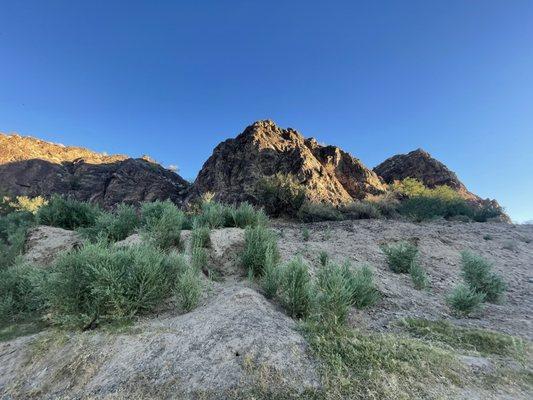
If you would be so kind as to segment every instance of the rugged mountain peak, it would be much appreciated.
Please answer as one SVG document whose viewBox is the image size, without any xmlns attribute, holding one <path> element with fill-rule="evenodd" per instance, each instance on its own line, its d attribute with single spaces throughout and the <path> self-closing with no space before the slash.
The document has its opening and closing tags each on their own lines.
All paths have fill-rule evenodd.
<svg viewBox="0 0 533 400">
<path fill-rule="evenodd" d="M 405 154 L 400 154 L 389 158 L 373 169 L 385 182 L 390 183 L 410 177 L 420 181 L 430 188 L 440 185 L 446 185 L 456 190 L 468 198 L 477 198 L 475 194 L 470 193 L 454 172 L 449 169 L 441 162 L 434 158 L 425 150 L 420 148 Z"/>
<path fill-rule="evenodd" d="M 188 188 L 188 183 L 178 175 L 145 158 L 133 159 L 123 155 L 110 155 L 99 153 L 80 147 L 72 147 L 51 143 L 30 137 L 0 134 L 0 190 L 15 196 L 24 195 L 32 197 L 41 195 L 47 197 L 53 194 L 67 195 L 82 201 L 93 201 L 110 208 L 121 202 L 134 204 L 144 201 L 170 199 L 179 204 L 183 199 Z"/>
<path fill-rule="evenodd" d="M 257 201 L 254 195 L 256 183 L 263 177 L 279 173 L 291 174 L 308 189 L 309 200 L 337 204 L 349 202 L 356 198 L 363 198 L 369 193 L 381 193 L 384 189 L 384 185 L 374 172 L 365 167 L 361 162 L 335 146 L 323 146 L 313 139 L 306 139 L 298 132 L 292 128 L 284 129 L 279 127 L 272 120 L 256 121 L 235 138 L 224 141 L 215 148 L 211 157 L 207 160 L 199 174 L 194 186 L 194 196 L 207 192 L 213 192 L 218 200 L 226 202 Z"/>
</svg>

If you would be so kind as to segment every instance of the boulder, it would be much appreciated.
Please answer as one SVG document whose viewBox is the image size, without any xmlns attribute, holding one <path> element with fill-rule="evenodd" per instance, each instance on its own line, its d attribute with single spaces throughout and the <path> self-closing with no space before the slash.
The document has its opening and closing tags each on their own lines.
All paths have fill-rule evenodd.
<svg viewBox="0 0 533 400">
<path fill-rule="evenodd" d="M 0 398 L 27 398 L 33 395 L 44 399 L 61 398 L 65 399 L 86 398 L 98 399 L 111 398 L 227 398 L 230 393 L 241 388 L 250 389 L 257 385 L 266 385 L 271 388 L 301 391 L 318 387 L 319 383 L 316 363 L 310 355 L 305 340 L 296 330 L 296 323 L 273 306 L 254 290 L 236 285 L 219 288 L 219 292 L 204 305 L 187 314 L 149 321 L 134 327 L 132 332 L 113 334 L 96 332 L 74 333 L 54 341 L 44 334 L 42 338 L 21 338 L 0 344 Z M 35 342 L 48 344 L 39 347 Z"/>
<path fill-rule="evenodd" d="M 30 230 L 25 245 L 24 260 L 30 263 L 40 266 L 50 266 L 55 260 L 60 253 L 74 249 L 81 245 L 82 239 L 76 232 L 48 226 L 39 226 Z"/>
</svg>

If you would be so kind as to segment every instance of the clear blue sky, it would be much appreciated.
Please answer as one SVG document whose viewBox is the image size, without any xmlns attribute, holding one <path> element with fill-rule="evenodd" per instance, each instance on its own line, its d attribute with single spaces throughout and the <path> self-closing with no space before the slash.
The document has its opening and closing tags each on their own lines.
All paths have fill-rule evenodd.
<svg viewBox="0 0 533 400">
<path fill-rule="evenodd" d="M 81 145 L 100 151 L 127 153 L 134 156 L 149 154 L 165 165 L 176 164 L 185 178 L 193 179 L 217 143 L 240 132 L 254 120 L 271 118 L 284 127 L 292 127 L 322 142 L 342 146 L 372 167 L 389 156 L 422 147 L 456 171 L 470 189 L 484 197 L 497 198 L 516 221 L 533 220 L 533 0 L 354 1 L 108 1 L 0 0 L 0 131 L 20 133 L 70 145 Z"/>
</svg>

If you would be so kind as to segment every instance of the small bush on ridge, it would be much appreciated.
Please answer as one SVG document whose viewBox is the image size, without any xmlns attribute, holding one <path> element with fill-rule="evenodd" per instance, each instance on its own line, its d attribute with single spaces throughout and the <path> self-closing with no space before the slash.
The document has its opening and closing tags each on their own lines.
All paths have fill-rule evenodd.
<svg viewBox="0 0 533 400">
<path fill-rule="evenodd" d="M 306 264 L 301 259 L 297 258 L 290 261 L 282 267 L 280 293 L 280 300 L 290 316 L 294 318 L 304 318 L 308 317 L 311 311 L 314 296 L 311 278 Z"/>
<path fill-rule="evenodd" d="M 86 227 L 93 226 L 101 212 L 99 207 L 90 203 L 82 202 L 72 199 L 62 197 L 58 195 L 53 195 L 47 204 L 40 207 L 36 214 L 37 223 L 43 225 L 58 227 L 69 230 L 73 230 Z"/>
<path fill-rule="evenodd" d="M 468 286 L 463 284 L 456 286 L 456 288 L 447 296 L 446 300 L 448 304 L 457 314 L 466 316 L 480 309 L 484 300 L 485 300 L 485 294 L 477 292 Z"/>
<path fill-rule="evenodd" d="M 264 205 L 266 213 L 273 217 L 286 216 L 292 217 L 297 214 L 304 202 L 306 194 L 306 190 L 304 186 L 299 183 L 293 175 L 278 173 L 274 175 L 262 178 L 257 184 L 255 188 L 255 192 L 260 204 Z"/>
<path fill-rule="evenodd" d="M 14 264 L 18 256 L 21 255 L 25 243 L 28 230 L 30 228 L 36 223 L 33 214 L 27 212 L 15 211 L 5 216 L 0 216 L 0 269 Z"/>
<path fill-rule="evenodd" d="M 416 261 L 411 264 L 409 271 L 411 278 L 415 288 L 419 290 L 426 289 L 429 285 L 429 280 L 425 271 L 418 261 Z"/>
<path fill-rule="evenodd" d="M 462 265 L 462 275 L 465 281 L 473 291 L 484 294 L 486 301 L 493 302 L 498 302 L 505 291 L 507 286 L 500 276 L 492 272 L 492 265 L 487 260 L 480 256 L 470 252 L 466 251 L 461 253 Z"/>
<path fill-rule="evenodd" d="M 275 265 L 279 259 L 279 252 L 277 246 L 277 239 L 274 233 L 269 229 L 263 226 L 258 226 L 254 227 L 247 227 L 245 231 L 245 248 L 242 257 L 242 262 L 245 268 L 251 271 L 252 275 L 257 277 L 262 276 L 264 269 L 268 262 L 273 262 Z"/>
<path fill-rule="evenodd" d="M 178 276 L 175 288 L 175 295 L 180 305 L 185 312 L 188 312 L 196 308 L 202 293 L 202 283 L 199 270 L 188 265 L 185 270 Z"/>
<path fill-rule="evenodd" d="M 371 267 L 365 264 L 353 271 L 349 264 L 350 263 L 345 263 L 342 269 L 343 269 L 344 279 L 347 281 L 351 291 L 351 302 L 354 307 L 361 309 L 374 305 L 379 300 L 380 296 L 374 281 L 374 275 Z"/>
<path fill-rule="evenodd" d="M 134 232 L 140 226 L 140 220 L 136 210 L 133 206 L 122 204 L 120 204 L 114 213 L 108 212 L 102 212 L 98 217 L 94 225 L 87 228 L 79 228 L 80 232 L 89 239 L 94 241 L 98 239 L 104 239 L 113 242 L 124 240 Z"/>
<path fill-rule="evenodd" d="M 143 231 L 143 235 L 147 237 L 148 241 L 160 248 L 164 250 L 174 247 L 180 247 L 180 242 L 181 230 L 186 217 L 182 211 L 178 209 L 176 205 L 168 200 L 164 202 L 145 203 L 142 207 Z"/>
<path fill-rule="evenodd" d="M 408 273 L 413 263 L 416 262 L 418 255 L 418 249 L 415 245 L 405 241 L 400 241 L 402 242 L 380 246 L 387 259 L 387 263 L 392 271 L 398 273 Z"/>
</svg>

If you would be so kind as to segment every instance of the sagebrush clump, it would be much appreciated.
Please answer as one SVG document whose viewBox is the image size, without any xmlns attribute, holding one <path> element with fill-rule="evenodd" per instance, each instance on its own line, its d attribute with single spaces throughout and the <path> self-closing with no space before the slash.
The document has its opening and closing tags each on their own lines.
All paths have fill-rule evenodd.
<svg viewBox="0 0 533 400">
<path fill-rule="evenodd" d="M 260 226 L 246 228 L 245 233 L 245 248 L 242 257 L 242 262 L 245 268 L 252 273 L 253 276 L 262 276 L 266 265 L 270 262 L 276 264 L 279 259 L 279 252 L 277 246 L 277 239 L 275 234 L 271 230 L 264 226 L 260 225 Z"/>
<path fill-rule="evenodd" d="M 304 318 L 308 317 L 311 311 L 314 297 L 313 286 L 307 265 L 299 257 L 292 260 L 282 267 L 281 275 L 280 294 L 280 300 L 290 316 L 294 318 Z"/>
<path fill-rule="evenodd" d="M 462 316 L 467 316 L 476 311 L 480 310 L 485 299 L 485 294 L 477 292 L 467 285 L 462 284 L 459 285 L 447 296 L 446 301 L 453 311 Z"/>
<path fill-rule="evenodd" d="M 146 203 L 142 205 L 143 235 L 147 238 L 149 242 L 162 249 L 178 248 L 180 244 L 181 231 L 186 217 L 183 211 L 179 210 L 175 204 L 169 201 L 162 202 Z"/>
<path fill-rule="evenodd" d="M 261 204 L 263 204 L 266 212 L 272 217 L 287 216 L 292 217 L 296 216 L 304 202 L 306 197 L 306 190 L 304 186 L 300 184 L 294 176 L 287 174 L 278 173 L 271 176 L 265 177 L 259 180 L 255 188 L 255 193 Z"/>
<path fill-rule="evenodd" d="M 418 254 L 418 247 L 410 242 L 402 241 L 395 243 L 381 246 L 381 249 L 385 255 L 389 266 L 392 271 L 398 273 L 408 273 L 410 270 L 413 263 L 417 262 Z"/>
<path fill-rule="evenodd" d="M 62 197 L 58 195 L 53 195 L 48 203 L 39 208 L 36 214 L 37 224 L 53 226 L 69 230 L 74 230 L 78 228 L 83 228 L 95 225 L 96 221 L 102 211 L 99 207 L 93 204 L 78 201 L 73 199 Z"/>
<path fill-rule="evenodd" d="M 468 251 L 461 252 L 462 272 L 462 276 L 465 282 L 472 290 L 485 296 L 485 300 L 489 302 L 497 302 L 501 300 L 501 298 L 507 287 L 501 276 L 493 272 L 492 271 L 492 264 L 481 256 Z"/>
</svg>

